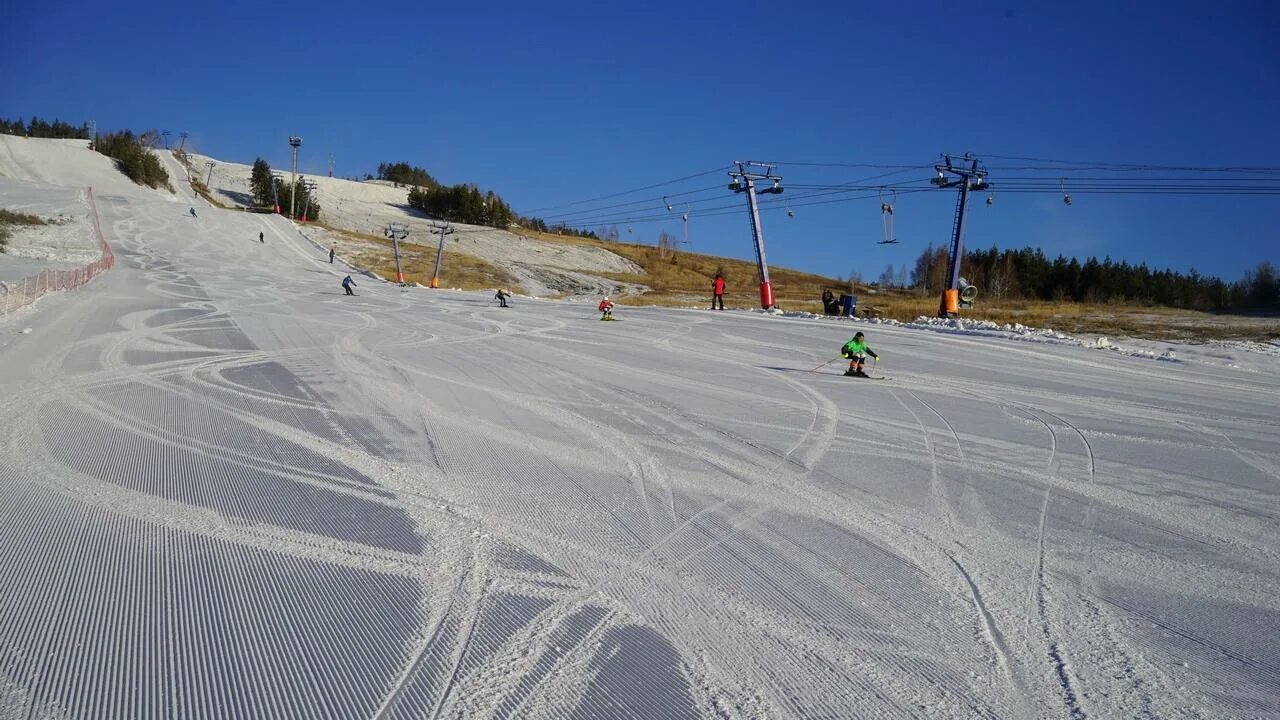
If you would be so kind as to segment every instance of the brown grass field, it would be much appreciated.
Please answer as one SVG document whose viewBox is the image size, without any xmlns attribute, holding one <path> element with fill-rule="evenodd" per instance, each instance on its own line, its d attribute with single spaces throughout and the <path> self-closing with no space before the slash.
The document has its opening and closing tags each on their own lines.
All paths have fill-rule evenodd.
<svg viewBox="0 0 1280 720">
<path fill-rule="evenodd" d="M 979 297 L 975 307 L 961 312 L 961 317 L 1071 332 L 1170 340 L 1253 339 L 1280 339 L 1280 317 L 1225 315 L 1154 306 L 1060 302 L 1033 300 L 995 300 Z M 642 295 L 616 298 L 621 305 L 684 307 L 709 307 L 711 281 L 717 271 L 727 279 L 726 308 L 754 308 L 760 306 L 755 262 L 680 251 L 665 256 L 654 246 L 611 242 L 523 230 L 522 234 L 543 241 L 598 246 L 630 259 L 645 270 L 638 274 L 604 274 L 611 279 L 650 286 L 651 291 Z M 810 273 L 775 267 L 770 268 L 777 306 L 781 309 L 822 313 L 821 292 L 828 287 L 837 295 L 849 289 L 848 283 Z M 905 290 L 881 290 L 861 285 L 855 288 L 861 315 L 890 318 L 905 322 L 938 313 L 939 298 Z M 520 293 L 518 283 L 500 267 L 461 252 L 446 253 L 442 273 L 442 286 L 482 291 L 501 286 Z M 354 243 L 344 252 L 355 264 L 392 280 L 396 275 L 391 241 L 379 236 L 329 228 Z M 429 285 L 435 259 L 435 247 L 402 243 L 401 262 L 407 281 Z"/>
</svg>

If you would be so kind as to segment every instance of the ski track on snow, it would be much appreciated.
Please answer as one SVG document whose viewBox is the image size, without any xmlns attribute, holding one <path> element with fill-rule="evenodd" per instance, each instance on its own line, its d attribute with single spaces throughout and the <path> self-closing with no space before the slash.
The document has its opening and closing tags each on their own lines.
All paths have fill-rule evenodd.
<svg viewBox="0 0 1280 720">
<path fill-rule="evenodd" d="M 832 323 L 733 313 L 625 307 L 625 323 L 598 323 L 592 307 L 527 299 L 500 314 L 483 294 L 408 290 L 365 277 L 355 298 L 339 295 L 343 273 L 309 237 L 280 217 L 219 211 L 183 194 L 172 198 L 108 181 L 95 188 L 104 231 L 119 256 L 116 268 L 84 289 L 47 298 L 22 320 L 36 330 L 0 347 L 0 544 L 0 717 L 671 718 L 1280 717 L 1276 582 L 1280 373 L 1220 371 L 1067 348 L 877 326 L 871 332 L 895 379 L 871 384 L 807 369 L 848 335 Z M 94 157 L 28 154 L 31 143 L 0 154 L 0 166 L 48 182 Z"/>
</svg>

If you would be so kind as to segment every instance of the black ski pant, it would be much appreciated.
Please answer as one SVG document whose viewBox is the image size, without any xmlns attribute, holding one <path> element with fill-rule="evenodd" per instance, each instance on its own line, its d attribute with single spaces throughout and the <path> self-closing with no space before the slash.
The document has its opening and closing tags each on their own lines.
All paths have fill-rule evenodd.
<svg viewBox="0 0 1280 720">
<path fill-rule="evenodd" d="M 711 306 L 711 309 L 716 309 L 717 303 L 718 302 L 720 310 L 724 310 L 723 294 L 714 294 Z"/>
</svg>

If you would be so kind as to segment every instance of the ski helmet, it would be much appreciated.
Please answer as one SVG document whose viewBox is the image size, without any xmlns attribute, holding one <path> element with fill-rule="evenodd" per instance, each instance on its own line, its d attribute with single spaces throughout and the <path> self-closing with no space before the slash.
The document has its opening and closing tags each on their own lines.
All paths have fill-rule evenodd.
<svg viewBox="0 0 1280 720">
<path fill-rule="evenodd" d="M 855 339 L 864 337 L 864 334 L 860 331 L 855 334 Z"/>
</svg>

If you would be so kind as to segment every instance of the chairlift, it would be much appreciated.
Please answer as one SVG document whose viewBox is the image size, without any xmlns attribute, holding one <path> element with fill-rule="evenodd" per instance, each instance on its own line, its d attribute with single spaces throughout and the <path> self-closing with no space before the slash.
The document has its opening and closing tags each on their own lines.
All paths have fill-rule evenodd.
<svg viewBox="0 0 1280 720">
<path fill-rule="evenodd" d="M 1063 195 L 1063 201 L 1065 205 L 1069 206 L 1073 203 L 1071 197 L 1065 189 L 1065 178 L 1061 178 L 1060 185 Z"/>
<path fill-rule="evenodd" d="M 628 234 L 633 234 L 633 230 L 631 225 L 629 223 L 627 226 L 627 230 Z"/>
<path fill-rule="evenodd" d="M 989 207 L 994 204 L 994 198 L 995 190 L 993 186 L 986 200 L 986 205 Z"/>
<path fill-rule="evenodd" d="M 883 187 L 879 192 L 879 196 L 881 200 L 882 224 L 882 239 L 878 244 L 888 245 L 889 244 L 897 244 L 894 229 L 894 220 L 896 197 L 896 189 L 891 191 L 891 201 L 887 202 L 886 201 Z"/>
<path fill-rule="evenodd" d="M 666 196 L 663 196 L 663 201 L 666 207 L 666 210 L 670 213 L 673 209 L 673 207 L 669 201 Z"/>
<path fill-rule="evenodd" d="M 789 207 L 789 203 L 784 199 L 784 206 L 786 210 L 788 218 L 794 218 L 794 210 Z"/>
</svg>

